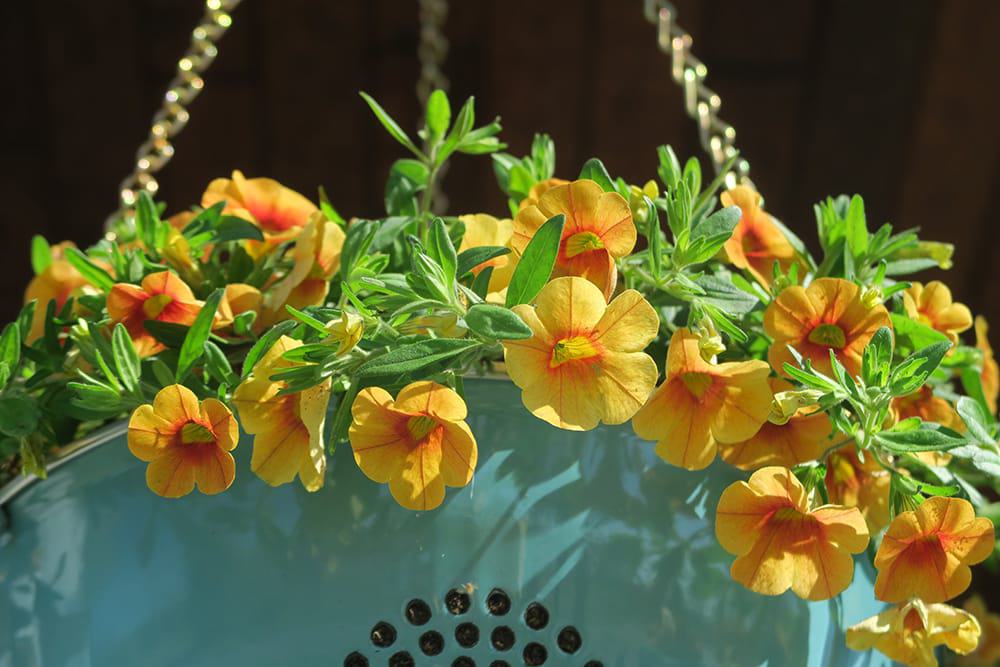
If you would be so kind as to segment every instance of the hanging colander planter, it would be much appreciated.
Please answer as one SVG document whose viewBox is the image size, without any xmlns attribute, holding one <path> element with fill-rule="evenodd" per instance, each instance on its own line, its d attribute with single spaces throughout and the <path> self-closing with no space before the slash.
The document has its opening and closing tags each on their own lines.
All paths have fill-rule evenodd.
<svg viewBox="0 0 1000 667">
<path fill-rule="evenodd" d="M 215 179 L 195 209 L 166 218 L 150 196 L 206 69 L 235 4 L 212 0 L 122 195 L 106 239 L 86 252 L 36 241 L 28 306 L 0 337 L 0 451 L 26 474 L 0 489 L 0 665 L 26 665 L 537 665 L 624 666 L 673 665 L 934 665 L 940 645 L 970 654 L 983 631 L 975 615 L 945 604 L 969 588 L 969 568 L 994 550 L 992 523 L 976 516 L 1000 471 L 995 420 L 997 369 L 981 323 L 975 347 L 960 344 L 973 319 L 940 282 L 904 284 L 893 277 L 942 263 L 943 246 L 921 243 L 913 232 L 869 231 L 860 198 L 830 200 L 816 207 L 823 255 L 817 262 L 788 229 L 763 211 L 700 65 L 665 2 L 645 3 L 719 177 L 703 184 L 697 160 L 681 165 L 668 147 L 659 149 L 661 185 L 630 186 L 591 159 L 575 181 L 554 178 L 554 147 L 540 135 L 524 159 L 501 153 L 497 121 L 476 129 L 471 99 L 455 114 L 438 84 L 440 52 L 423 44 L 426 117 L 419 146 L 371 97 L 364 98 L 387 131 L 414 156 L 395 163 L 386 188 L 387 218 L 345 221 L 322 195 L 318 205 L 266 178 Z M 454 153 L 491 154 L 500 187 L 510 197 L 510 220 L 483 214 L 435 217 L 438 177 Z M 441 17 L 442 2 L 423 2 L 426 41 Z"/>
</svg>

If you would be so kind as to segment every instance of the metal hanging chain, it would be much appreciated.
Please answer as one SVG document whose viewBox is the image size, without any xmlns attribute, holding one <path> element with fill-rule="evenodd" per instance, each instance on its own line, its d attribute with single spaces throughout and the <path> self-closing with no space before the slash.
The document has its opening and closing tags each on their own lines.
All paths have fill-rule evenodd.
<svg viewBox="0 0 1000 667">
<path fill-rule="evenodd" d="M 673 79 L 683 89 L 685 110 L 698 124 L 700 143 L 711 159 L 717 175 L 738 152 L 735 146 L 736 132 L 732 126 L 719 118 L 721 103 L 720 96 L 703 84 L 707 74 L 707 67 L 690 52 L 693 40 L 690 35 L 676 24 L 677 11 L 668 0 L 645 0 L 645 14 L 648 21 L 657 27 L 659 49 L 671 58 Z M 726 187 L 732 187 L 748 179 L 749 162 L 739 157 L 725 176 Z"/>
<path fill-rule="evenodd" d="M 174 148 L 171 141 L 186 125 L 190 117 L 187 108 L 204 88 L 204 81 L 201 76 L 213 62 L 218 52 L 216 44 L 231 26 L 232 22 L 230 12 L 238 6 L 242 0 L 206 0 L 204 14 L 192 32 L 190 45 L 183 57 L 179 59 L 175 75 L 169 85 L 160 108 L 153 117 L 148 139 L 137 149 L 133 172 L 119 184 L 119 209 L 108 218 L 106 225 L 107 230 L 115 220 L 127 215 L 137 200 L 139 192 L 144 190 L 155 196 L 159 185 L 154 175 L 170 161 L 174 154 Z"/>
<path fill-rule="evenodd" d="M 449 44 L 443 30 L 448 12 L 448 0 L 419 0 L 419 12 L 420 32 L 418 48 L 418 56 L 421 68 L 419 81 L 416 86 L 416 93 L 422 106 L 434 89 L 448 90 L 449 82 L 441 67 L 448 53 Z"/>
</svg>

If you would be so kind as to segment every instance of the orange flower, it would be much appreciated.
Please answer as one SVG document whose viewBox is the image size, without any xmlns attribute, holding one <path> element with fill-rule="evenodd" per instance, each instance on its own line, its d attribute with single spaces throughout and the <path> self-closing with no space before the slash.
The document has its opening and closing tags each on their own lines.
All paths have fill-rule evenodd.
<svg viewBox="0 0 1000 667">
<path fill-rule="evenodd" d="M 555 187 L 568 184 L 570 181 L 563 179 L 555 177 L 536 182 L 529 190 L 528 196 L 519 203 L 519 211 L 531 205 L 537 204 L 538 201 L 543 194 Z"/>
<path fill-rule="evenodd" d="M 719 454 L 728 463 L 744 470 L 752 470 L 770 465 L 775 465 L 788 467 L 818 458 L 827 446 L 827 440 L 833 428 L 826 413 L 818 410 L 814 406 L 800 409 L 785 423 L 780 425 L 766 420 L 758 432 L 748 439 L 733 443 L 719 443 Z M 770 378 L 769 382 L 772 392 L 777 393 L 794 389 L 792 384 L 780 378 Z"/>
<path fill-rule="evenodd" d="M 627 256 L 636 244 L 637 233 L 627 201 L 615 192 L 604 193 L 598 183 L 588 180 L 580 180 L 554 187 L 543 193 L 536 203 L 527 206 L 516 215 L 511 244 L 516 254 L 520 257 L 536 231 L 549 219 L 562 213 L 566 218 L 559 252 L 552 276 L 578 276 L 586 278 L 595 284 L 603 291 L 606 301 L 610 299 L 617 281 L 616 259 Z"/>
<path fill-rule="evenodd" d="M 724 248 L 729 261 L 738 268 L 747 269 L 764 287 L 769 287 L 772 279 L 774 262 L 778 263 L 781 270 L 786 273 L 793 264 L 801 263 L 794 248 L 773 220 L 760 206 L 761 196 L 749 186 L 737 186 L 721 194 L 720 198 L 723 206 L 738 206 L 741 210 L 741 218 Z"/>
<path fill-rule="evenodd" d="M 783 290 L 767 307 L 764 317 L 764 330 L 774 341 L 769 350 L 769 360 L 773 368 L 780 373 L 785 362 L 797 365 L 787 346 L 791 345 L 818 370 L 825 373 L 831 373 L 829 353 L 833 349 L 838 359 L 852 376 L 860 373 L 863 350 L 877 330 L 883 326 L 891 326 L 890 316 L 883 305 L 868 307 L 862 302 L 860 288 L 852 282 L 837 278 L 821 278 L 814 281 L 807 287 L 791 286 Z"/>
<path fill-rule="evenodd" d="M 669 463 L 691 470 L 706 468 L 715 458 L 719 443 L 741 443 L 755 435 L 767 419 L 773 397 L 768 382 L 769 368 L 765 362 L 757 360 L 711 364 L 705 361 L 698 350 L 699 338 L 687 328 L 680 328 L 673 335 L 667 352 L 666 379 L 633 418 L 633 428 L 640 437 L 657 441 L 656 453 Z"/>
<path fill-rule="evenodd" d="M 48 302 L 55 301 L 57 312 L 71 296 L 75 297 L 86 292 L 86 288 L 89 284 L 83 277 L 64 257 L 64 250 L 68 247 L 75 247 L 73 243 L 67 241 L 51 247 L 52 263 L 31 280 L 24 294 L 24 304 L 37 299 L 31 327 L 25 343 L 29 345 L 43 335 Z"/>
<path fill-rule="evenodd" d="M 289 273 L 271 287 L 265 298 L 264 311 L 264 324 L 269 325 L 289 317 L 284 305 L 300 308 L 323 305 L 329 290 L 329 281 L 339 270 L 341 252 L 345 237 L 343 230 L 335 223 L 327 219 L 320 213 L 316 213 L 300 231 L 291 254 L 295 263 Z"/>
<path fill-rule="evenodd" d="M 509 246 L 513 232 L 513 222 L 508 219 L 501 220 L 487 214 L 461 215 L 460 220 L 465 224 L 465 231 L 458 249 L 459 253 L 475 247 L 486 246 Z M 477 276 L 488 267 L 492 266 L 486 300 L 492 303 L 504 304 L 506 291 L 517 263 L 516 257 L 512 253 L 489 260 L 473 268 L 472 273 Z"/>
<path fill-rule="evenodd" d="M 534 332 L 529 339 L 503 341 L 506 369 L 513 382 L 522 389 L 522 402 L 535 416 L 557 427 L 569 430 L 587 430 L 595 428 L 599 423 L 623 424 L 642 406 L 655 384 L 658 373 L 655 361 L 642 351 L 656 335 L 659 321 L 655 311 L 638 292 L 628 289 L 607 305 L 600 290 L 588 281 L 574 276 L 552 280 L 538 294 L 535 307 L 520 304 L 513 309 Z"/>
<path fill-rule="evenodd" d="M 866 651 L 874 648 L 893 660 L 909 667 L 935 667 L 939 664 L 935 652 L 935 647 L 943 645 L 960 654 L 966 654 L 976 648 L 981 630 L 976 618 L 967 612 L 944 604 L 926 604 L 917 598 L 906 603 L 892 607 L 847 629 L 846 642 L 849 648 L 859 651 Z"/>
<path fill-rule="evenodd" d="M 898 514 L 888 528 L 874 560 L 878 573 L 875 585 L 875 593 L 878 599 L 888 602 L 901 602 L 917 596 L 926 602 L 943 602 L 960 594 L 968 587 L 971 580 L 970 566 L 983 561 L 994 549 L 994 530 L 990 519 L 976 517 L 972 505 L 964 499 L 937 496 L 927 499 L 914 510 Z"/>
<path fill-rule="evenodd" d="M 462 487 L 472 480 L 477 461 L 477 446 L 473 435 L 466 422 L 467 408 L 460 396 L 448 387 L 429 381 L 418 381 L 403 387 L 395 400 L 383 389 L 377 387 L 363 388 L 352 405 L 353 422 L 348 432 L 356 463 L 366 476 L 378 483 L 387 483 L 394 499 L 403 507 L 413 510 L 431 510 L 443 503 L 445 486 Z"/>
<path fill-rule="evenodd" d="M 168 270 L 147 275 L 138 286 L 122 283 L 114 284 L 107 298 L 107 310 L 113 324 L 120 322 L 124 324 L 140 356 L 149 356 L 163 350 L 165 346 L 155 339 L 144 327 L 145 320 L 154 320 L 191 326 L 203 304 L 195 298 L 190 288 L 175 274 Z"/>
<path fill-rule="evenodd" d="M 831 502 L 849 507 L 857 507 L 863 515 L 871 533 L 876 533 L 889 524 L 890 517 L 889 506 L 890 473 L 882 468 L 871 454 L 867 454 L 863 463 L 858 456 L 854 444 L 849 444 L 831 453 L 827 458 L 827 472 L 825 480 L 829 496 Z"/>
<path fill-rule="evenodd" d="M 748 482 L 737 482 L 729 486 L 721 496 L 716 515 L 716 535 L 722 547 L 737 557 L 731 568 L 731 577 L 754 592 L 766 595 L 778 595 L 791 588 L 797 596 L 810 600 L 826 600 L 845 590 L 853 580 L 854 562 L 851 554 L 863 553 L 869 541 L 869 532 L 859 510 L 831 504 L 809 510 L 806 490 L 790 471 L 781 467 L 767 467 L 754 472 Z"/>
<path fill-rule="evenodd" d="M 964 667 L 993 667 L 1000 662 L 1000 615 L 990 612 L 981 596 L 977 594 L 970 597 L 963 606 L 966 611 L 977 619 L 982 630 L 981 638 L 976 649 L 966 657 L 959 660 L 958 664 Z"/>
<path fill-rule="evenodd" d="M 241 171 L 234 170 L 231 179 L 219 178 L 211 182 L 202 197 L 202 207 L 207 208 L 221 201 L 227 202 L 223 213 L 242 218 L 256 224 L 262 231 L 265 238 L 263 247 L 259 242 L 250 242 L 251 254 L 257 255 L 285 241 L 291 240 L 308 221 L 309 217 L 319 209 L 304 196 L 283 186 L 276 181 L 268 178 L 245 178 Z"/>
<path fill-rule="evenodd" d="M 1000 393 L 1000 370 L 988 338 L 988 325 L 984 317 L 980 316 L 975 319 L 976 347 L 982 352 L 982 368 L 980 378 L 986 402 L 991 412 L 995 414 L 997 410 L 997 400 Z"/>
<path fill-rule="evenodd" d="M 903 303 L 908 317 L 916 320 L 946 335 L 953 344 L 958 344 L 958 335 L 972 327 L 973 319 L 970 310 L 962 303 L 953 303 L 950 289 L 941 281 L 931 281 L 925 286 L 918 282 L 913 282 L 910 288 L 903 292 Z"/>
<path fill-rule="evenodd" d="M 235 465 L 231 452 L 238 444 L 239 432 L 236 420 L 224 404 L 213 398 L 206 399 L 200 403 L 194 393 L 184 386 L 175 384 L 161 389 L 155 397 L 153 403 L 139 406 L 133 413 L 129 422 L 127 440 L 130 451 L 139 459 L 149 463 L 146 472 L 147 485 L 157 495 L 172 498 L 181 497 L 191 492 L 196 484 L 202 493 L 212 495 L 228 489 L 235 477 Z"/>
<path fill-rule="evenodd" d="M 331 385 L 330 380 L 295 394 L 280 394 L 287 386 L 285 382 L 271 380 L 272 375 L 294 365 L 281 356 L 286 352 L 302 345 L 301 341 L 282 336 L 255 366 L 252 372 L 236 389 L 233 395 L 233 403 L 237 407 L 243 428 L 247 433 L 255 435 L 251 463 L 251 469 L 268 484 L 275 486 L 293 481 L 297 474 L 306 491 L 315 491 L 322 487 L 326 468 L 323 432 Z"/>
</svg>

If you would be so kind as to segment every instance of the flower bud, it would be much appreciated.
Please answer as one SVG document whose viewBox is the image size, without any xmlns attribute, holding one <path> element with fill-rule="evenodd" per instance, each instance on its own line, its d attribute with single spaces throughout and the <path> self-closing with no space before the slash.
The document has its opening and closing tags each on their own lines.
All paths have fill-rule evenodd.
<svg viewBox="0 0 1000 667">
<path fill-rule="evenodd" d="M 691 329 L 698 337 L 699 352 L 704 360 L 713 364 L 716 357 L 727 349 L 721 336 L 717 330 L 713 321 L 709 317 L 704 317 L 698 324 L 693 326 Z"/>
<path fill-rule="evenodd" d="M 364 332 L 364 322 L 359 315 L 343 310 L 339 320 L 332 320 L 326 324 L 325 328 L 330 335 L 323 343 L 338 345 L 337 356 L 345 354 L 355 347 L 362 337 Z"/>
<path fill-rule="evenodd" d="M 881 291 L 878 287 L 871 285 L 873 286 L 866 286 L 863 290 L 860 299 L 863 306 L 869 310 L 883 303 L 883 296 Z"/>
<path fill-rule="evenodd" d="M 813 389 L 802 389 L 779 392 L 775 394 L 768 419 L 772 424 L 782 425 L 788 422 L 800 408 L 816 404 L 824 392 Z"/>
<path fill-rule="evenodd" d="M 648 210 L 645 204 L 644 197 L 649 197 L 652 201 L 658 197 L 659 193 L 658 187 L 655 181 L 650 180 L 641 188 L 635 185 L 630 186 L 629 204 L 635 223 L 645 223 L 648 219 Z"/>
<path fill-rule="evenodd" d="M 953 244 L 928 241 L 920 241 L 913 247 L 905 248 L 893 254 L 892 259 L 921 259 L 925 258 L 934 260 L 937 264 L 939 268 L 947 270 L 953 267 L 952 259 L 954 248 Z"/>
</svg>

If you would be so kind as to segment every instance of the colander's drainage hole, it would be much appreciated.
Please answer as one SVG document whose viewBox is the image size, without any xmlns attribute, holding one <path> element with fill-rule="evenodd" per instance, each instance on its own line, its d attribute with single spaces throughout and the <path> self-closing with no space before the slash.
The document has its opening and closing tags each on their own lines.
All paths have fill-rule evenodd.
<svg viewBox="0 0 1000 667">
<path fill-rule="evenodd" d="M 355 651 L 347 656 L 344 661 L 344 667 L 369 667 L 369 662 L 367 658 L 360 653 Z"/>
<path fill-rule="evenodd" d="M 584 667 L 603 667 L 603 663 L 597 660 L 592 660 L 585 663 Z"/>
<path fill-rule="evenodd" d="M 397 635 L 395 628 L 390 624 L 382 620 L 374 626 L 370 634 L 370 638 L 373 645 L 380 648 L 386 648 L 392 646 L 396 639 Z"/>
<path fill-rule="evenodd" d="M 444 638 L 439 632 L 431 630 L 420 636 L 419 643 L 420 649 L 426 656 L 434 656 L 439 654 L 443 651 L 444 645 Z"/>
<path fill-rule="evenodd" d="M 389 667 L 415 667 L 415 662 L 412 656 L 407 651 L 401 651 L 396 653 L 389 658 Z"/>
<path fill-rule="evenodd" d="M 475 661 L 470 658 L 466 656 L 461 656 L 452 661 L 452 667 L 476 667 Z"/>
<path fill-rule="evenodd" d="M 465 648 L 470 648 L 475 646 L 479 640 L 479 629 L 474 623 L 462 623 L 456 627 L 455 634 L 455 638 L 459 645 Z"/>
<path fill-rule="evenodd" d="M 432 615 L 431 609 L 427 603 L 419 599 L 412 599 L 407 605 L 405 611 L 405 615 L 409 623 L 419 626 L 426 624 L 430 619 Z"/>
<path fill-rule="evenodd" d="M 487 597 L 487 608 L 490 614 L 498 616 L 506 615 L 509 611 L 511 607 L 511 602 L 509 596 L 502 590 L 498 588 L 494 588 Z"/>
<path fill-rule="evenodd" d="M 471 599 L 468 593 L 461 589 L 453 589 L 446 594 L 445 599 L 445 604 L 448 611 L 453 615 L 462 615 L 469 611 L 471 604 Z"/>
<path fill-rule="evenodd" d="M 557 646 L 564 652 L 570 654 L 576 653 L 580 648 L 582 644 L 582 639 L 578 631 L 573 626 L 567 626 L 560 631 L 557 638 Z"/>
<path fill-rule="evenodd" d="M 516 639 L 514 632 L 509 626 L 500 626 L 493 629 L 491 636 L 491 643 L 494 649 L 500 651 L 505 651 L 509 650 L 514 646 Z"/>
<path fill-rule="evenodd" d="M 489 667 L 511 667 L 507 661 L 501 660 L 496 660 L 491 662 Z"/>
<path fill-rule="evenodd" d="M 546 648 L 542 645 L 535 642 L 531 642 L 524 647 L 523 654 L 523 658 L 525 665 L 532 666 L 542 665 L 546 662 L 548 655 Z"/>
<path fill-rule="evenodd" d="M 537 602 L 532 602 L 526 609 L 524 615 L 524 620 L 527 626 L 533 630 L 539 630 L 543 629 L 548 625 L 549 619 L 549 613 L 546 608 Z"/>
</svg>

